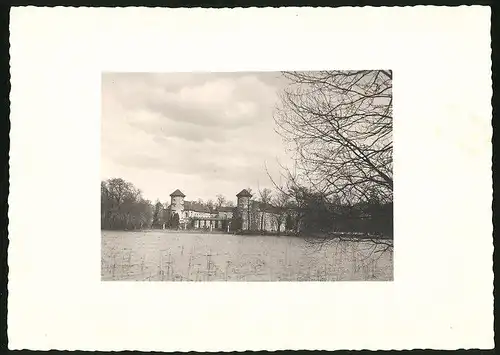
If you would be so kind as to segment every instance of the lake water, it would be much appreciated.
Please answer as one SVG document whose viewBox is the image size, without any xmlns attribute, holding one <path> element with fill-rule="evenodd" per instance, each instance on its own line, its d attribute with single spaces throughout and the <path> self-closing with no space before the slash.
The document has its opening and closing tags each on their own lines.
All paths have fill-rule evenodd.
<svg viewBox="0 0 500 355">
<path fill-rule="evenodd" d="M 260 236 L 243 236 L 228 234 L 212 234 L 163 231 L 124 232 L 102 231 L 102 249 L 101 274 L 102 280 L 171 281 L 341 281 L 358 280 L 393 281 L 393 252 L 382 252 L 380 247 L 368 242 L 331 241 L 320 247 L 301 238 L 294 237 Z"/>
</svg>

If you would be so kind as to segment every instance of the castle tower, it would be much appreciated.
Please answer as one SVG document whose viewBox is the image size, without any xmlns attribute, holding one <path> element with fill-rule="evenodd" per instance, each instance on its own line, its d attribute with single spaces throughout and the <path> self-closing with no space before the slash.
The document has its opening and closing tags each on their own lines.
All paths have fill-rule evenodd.
<svg viewBox="0 0 500 355">
<path fill-rule="evenodd" d="M 171 213 L 172 217 L 177 212 L 181 220 L 182 218 L 182 214 L 184 210 L 184 201 L 185 195 L 178 189 L 176 189 L 171 195 L 170 193 L 171 201 Z"/>
<path fill-rule="evenodd" d="M 244 189 L 236 195 L 237 199 L 237 210 L 242 219 L 242 230 L 247 230 L 249 229 L 250 211 L 250 198 L 252 197 L 252 193 L 251 195 L 248 190 Z"/>
</svg>

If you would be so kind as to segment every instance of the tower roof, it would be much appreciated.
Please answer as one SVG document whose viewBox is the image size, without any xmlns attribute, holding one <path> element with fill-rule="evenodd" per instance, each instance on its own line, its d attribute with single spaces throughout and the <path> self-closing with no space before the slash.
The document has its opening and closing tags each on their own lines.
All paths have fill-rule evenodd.
<svg viewBox="0 0 500 355">
<path fill-rule="evenodd" d="M 171 197 L 175 197 L 179 196 L 181 197 L 185 197 L 185 195 L 178 189 L 177 189 L 172 193 L 170 195 Z"/>
<path fill-rule="evenodd" d="M 248 190 L 244 189 L 235 196 L 240 197 L 252 197 L 252 194 L 249 193 Z"/>
</svg>

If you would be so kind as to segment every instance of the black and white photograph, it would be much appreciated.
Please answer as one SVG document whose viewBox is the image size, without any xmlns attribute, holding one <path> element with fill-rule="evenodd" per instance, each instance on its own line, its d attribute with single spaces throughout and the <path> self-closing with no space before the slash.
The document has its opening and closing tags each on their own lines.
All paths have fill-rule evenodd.
<svg viewBox="0 0 500 355">
<path fill-rule="evenodd" d="M 109 281 L 393 281 L 393 116 L 392 73 L 390 69 L 375 70 L 336 70 L 292 72 L 241 72 L 143 73 L 103 72 L 102 77 L 101 160 L 101 280 Z"/>
<path fill-rule="evenodd" d="M 485 6 L 209 8 L 85 8 L 28 6 L 11 9 L 9 46 L 10 98 L 8 228 L 8 346 L 10 350 L 73 351 L 209 352 L 452 349 L 494 349 L 494 334 L 491 143 L 492 131 L 491 10 Z"/>
</svg>

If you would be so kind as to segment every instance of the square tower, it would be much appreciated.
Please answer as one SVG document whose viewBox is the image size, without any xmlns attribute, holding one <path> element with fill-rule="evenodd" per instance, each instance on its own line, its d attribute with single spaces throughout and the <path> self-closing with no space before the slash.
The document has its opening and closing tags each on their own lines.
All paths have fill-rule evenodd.
<svg viewBox="0 0 500 355">
<path fill-rule="evenodd" d="M 243 230 L 248 230 L 249 228 L 250 214 L 250 200 L 252 196 L 248 190 L 244 189 L 236 195 L 237 199 L 237 210 L 238 214 L 241 218 L 241 226 Z"/>
<path fill-rule="evenodd" d="M 171 213 L 172 217 L 176 212 L 182 219 L 182 213 L 184 210 L 184 201 L 185 195 L 178 189 L 177 189 L 172 193 L 170 194 L 171 200 Z"/>
</svg>

